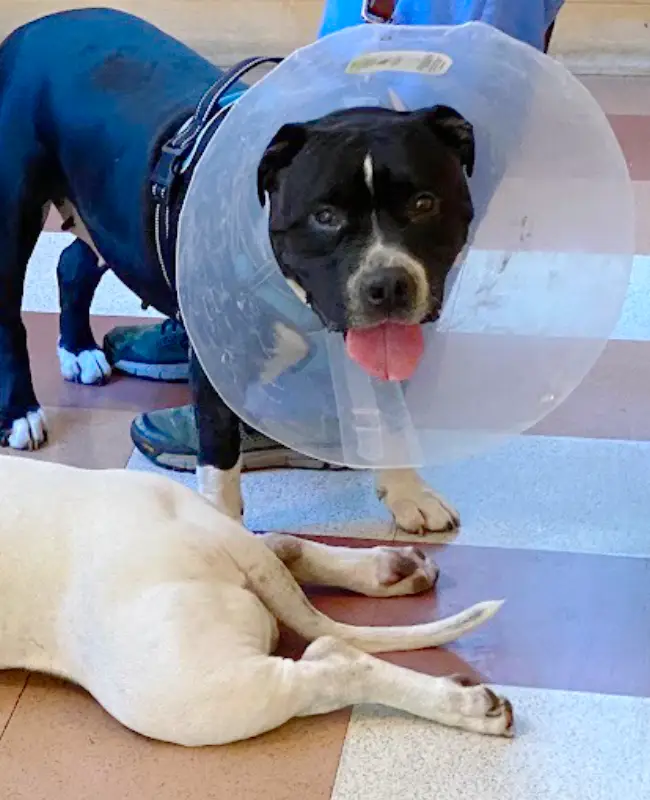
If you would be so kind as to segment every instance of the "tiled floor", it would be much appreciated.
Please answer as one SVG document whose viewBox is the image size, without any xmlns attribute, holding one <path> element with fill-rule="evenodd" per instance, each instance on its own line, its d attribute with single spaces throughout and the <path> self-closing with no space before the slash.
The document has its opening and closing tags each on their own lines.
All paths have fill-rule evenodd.
<svg viewBox="0 0 650 800">
<path fill-rule="evenodd" d="M 599 363 L 566 403 L 527 435 L 507 441 L 496 450 L 452 466 L 429 471 L 427 478 L 462 510 L 464 525 L 457 537 L 429 538 L 443 572 L 436 595 L 377 601 L 321 590 L 312 597 L 321 609 L 342 620 L 375 624 L 418 622 L 492 596 L 507 598 L 503 611 L 489 625 L 447 649 L 390 655 L 390 659 L 428 673 L 465 672 L 491 680 L 514 698 L 518 714 L 518 737 L 510 743 L 440 729 L 382 709 L 366 708 L 294 722 L 269 735 L 236 746 L 192 751 L 147 741 L 119 727 L 84 691 L 45 677 L 0 673 L 0 799 L 5 800 L 57 800 L 66 798 L 186 798 L 384 800 L 394 797 L 499 800 L 646 800 L 650 795 L 650 432 L 650 130 L 650 79 L 587 79 L 587 83 L 609 115 L 630 163 L 638 207 L 637 258 L 623 316 Z M 186 402 L 188 389 L 120 378 L 103 388 L 68 386 L 59 378 L 55 355 L 57 298 L 54 273 L 57 253 L 68 240 L 52 217 L 30 266 L 24 303 L 37 390 L 52 420 L 52 443 L 36 457 L 93 467 L 150 468 L 132 448 L 127 430 L 136 411 Z M 396 538 L 363 473 L 275 473 L 250 474 L 245 481 L 249 525 L 254 528 L 305 531 L 356 547 Z M 144 316 L 137 300 L 109 276 L 102 283 L 94 305 L 97 337 L 117 323 Z M 296 657 L 305 644 L 286 632 L 280 651 Z"/>
</svg>

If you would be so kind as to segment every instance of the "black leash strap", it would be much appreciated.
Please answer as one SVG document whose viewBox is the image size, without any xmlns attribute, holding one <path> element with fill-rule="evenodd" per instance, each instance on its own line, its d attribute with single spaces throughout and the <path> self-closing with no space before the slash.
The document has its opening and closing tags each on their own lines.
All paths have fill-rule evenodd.
<svg viewBox="0 0 650 800">
<path fill-rule="evenodd" d="M 175 182 L 188 166 L 187 162 L 194 154 L 206 131 L 226 114 L 230 106 L 220 107 L 220 102 L 231 87 L 250 71 L 265 64 L 279 64 L 284 59 L 277 57 L 254 57 L 242 61 L 225 71 L 203 96 L 191 118 L 179 130 L 173 137 L 163 144 L 151 174 L 151 190 L 154 203 L 154 217 L 156 248 L 159 262 L 167 284 L 172 288 L 168 270 L 170 245 L 169 238 L 170 205 Z"/>
</svg>

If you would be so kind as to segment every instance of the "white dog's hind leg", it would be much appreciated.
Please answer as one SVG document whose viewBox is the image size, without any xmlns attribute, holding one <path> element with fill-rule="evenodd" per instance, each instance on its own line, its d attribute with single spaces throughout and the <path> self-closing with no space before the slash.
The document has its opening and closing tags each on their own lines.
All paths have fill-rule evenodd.
<svg viewBox="0 0 650 800">
<path fill-rule="evenodd" d="M 429 676 L 382 661 L 334 638 L 325 637 L 315 641 L 307 650 L 300 664 L 311 662 L 321 667 L 321 674 L 311 687 L 312 695 L 301 715 L 320 713 L 354 703 L 371 703 L 401 710 L 434 722 L 483 734 L 511 736 L 513 732 L 513 711 L 509 701 L 499 697 L 484 685 L 469 685 L 463 681 L 453 678 Z"/>
<path fill-rule="evenodd" d="M 371 703 L 401 710 L 434 722 L 479 733 L 504 736 L 512 735 L 513 712 L 510 703 L 483 686 L 471 686 L 453 678 L 432 677 L 386 663 L 334 638 L 324 637 L 313 642 L 299 661 L 261 655 L 242 659 L 226 668 L 215 667 L 214 678 L 186 686 L 184 691 L 170 692 L 158 707 L 155 724 L 143 725 L 133 718 L 128 726 L 147 736 L 189 746 L 224 744 L 251 738 L 275 729 L 293 718 L 327 713 L 356 704 Z"/>
<path fill-rule="evenodd" d="M 431 589 L 437 580 L 438 568 L 422 551 L 414 547 L 388 547 L 352 548 L 326 545 L 286 534 L 271 533 L 262 537 L 266 544 L 285 565 L 299 583 L 339 587 L 372 597 L 384 597 L 416 594 Z"/>
<path fill-rule="evenodd" d="M 384 662 L 332 637 L 323 637 L 311 644 L 300 661 L 296 662 L 270 657 L 263 666 L 263 673 L 257 673 L 248 691 L 242 682 L 237 688 L 246 699 L 246 720 L 242 719 L 243 728 L 238 731 L 241 738 L 257 735 L 277 727 L 293 717 L 323 714 L 352 705 L 366 703 L 377 704 L 407 712 L 436 723 L 489 735 L 511 736 L 513 731 L 512 705 L 483 685 L 474 686 L 453 678 L 432 677 Z M 263 685 L 267 702 L 254 702 Z"/>
<path fill-rule="evenodd" d="M 312 641 L 323 636 L 333 636 L 349 643 L 366 652 L 384 652 L 419 649 L 444 645 L 477 628 L 493 616 L 502 605 L 501 601 L 482 602 L 445 619 L 413 625 L 401 626 L 355 626 L 335 621 L 320 612 L 311 604 L 287 566 L 256 536 L 242 529 L 237 533 L 223 529 L 222 540 L 233 560 L 247 577 L 249 586 L 274 616 L 308 640 Z"/>
</svg>

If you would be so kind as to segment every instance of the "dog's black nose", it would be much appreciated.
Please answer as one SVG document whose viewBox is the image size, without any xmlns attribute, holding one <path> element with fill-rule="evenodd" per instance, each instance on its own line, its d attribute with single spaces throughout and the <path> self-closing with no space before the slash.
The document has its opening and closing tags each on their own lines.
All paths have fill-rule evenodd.
<svg viewBox="0 0 650 800">
<path fill-rule="evenodd" d="M 362 288 L 368 306 L 378 311 L 389 313 L 406 310 L 411 306 L 416 289 L 415 282 L 411 275 L 404 267 L 396 266 L 385 266 L 374 272 L 364 281 Z"/>
</svg>

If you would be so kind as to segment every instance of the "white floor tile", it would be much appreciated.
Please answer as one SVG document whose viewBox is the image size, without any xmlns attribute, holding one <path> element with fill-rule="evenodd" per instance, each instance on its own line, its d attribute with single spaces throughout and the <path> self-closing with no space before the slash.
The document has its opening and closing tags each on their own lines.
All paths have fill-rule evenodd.
<svg viewBox="0 0 650 800">
<path fill-rule="evenodd" d="M 419 720 L 372 707 L 355 709 L 344 747 L 332 800 L 429 800 L 436 798 L 451 800 L 647 800 L 650 792 L 650 700 L 552 691 L 507 688 L 504 692 L 514 701 L 519 733 L 513 741 L 489 738 L 445 729 Z"/>
<path fill-rule="evenodd" d="M 487 454 L 443 468 L 423 471 L 429 483 L 459 509 L 464 524 L 455 541 L 460 544 L 650 557 L 650 443 L 546 437 L 521 436 Z M 348 535 L 391 539 L 390 519 L 383 505 L 375 498 L 370 474 L 361 472 L 319 472 L 281 470 L 247 474 L 244 481 L 247 523 L 250 528 Z M 130 460 L 131 469 L 156 469 L 138 452 Z M 168 473 L 173 478 L 194 485 L 194 477 Z M 440 535 L 426 538 L 440 542 Z M 400 539 L 422 538 L 399 535 Z"/>
</svg>

